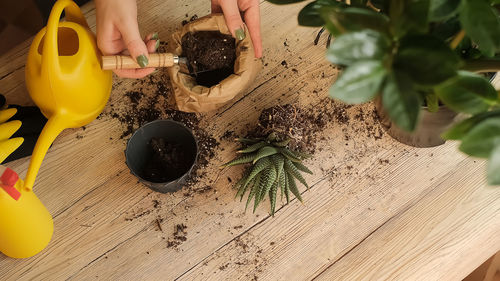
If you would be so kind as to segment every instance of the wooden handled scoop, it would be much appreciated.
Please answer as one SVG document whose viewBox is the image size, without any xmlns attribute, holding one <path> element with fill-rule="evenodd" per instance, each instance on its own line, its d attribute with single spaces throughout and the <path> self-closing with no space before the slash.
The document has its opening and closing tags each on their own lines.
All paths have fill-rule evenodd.
<svg viewBox="0 0 500 281">
<path fill-rule="evenodd" d="M 160 67 L 171 67 L 177 64 L 181 67 L 181 72 L 189 74 L 189 71 L 187 65 L 187 59 L 184 57 L 179 57 L 170 53 L 150 53 L 149 56 L 149 62 L 147 67 L 151 67 L 155 68 Z M 101 66 L 103 70 L 109 70 L 132 69 L 141 68 L 135 61 L 131 56 L 119 55 L 114 55 L 112 56 L 102 56 L 101 62 Z"/>
</svg>

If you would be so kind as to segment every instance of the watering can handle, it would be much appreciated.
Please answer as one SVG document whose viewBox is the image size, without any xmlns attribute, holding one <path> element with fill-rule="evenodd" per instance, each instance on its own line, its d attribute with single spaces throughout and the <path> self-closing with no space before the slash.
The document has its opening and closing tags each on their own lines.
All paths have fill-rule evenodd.
<svg viewBox="0 0 500 281">
<path fill-rule="evenodd" d="M 54 4 L 49 17 L 45 37 L 43 44 L 42 65 L 42 72 L 49 73 L 56 73 L 56 75 L 60 73 L 59 63 L 58 44 L 57 35 L 58 37 L 58 29 L 60 17 L 64 9 L 66 20 L 77 23 L 87 28 L 89 27 L 79 7 L 71 0 L 59 0 Z"/>
</svg>

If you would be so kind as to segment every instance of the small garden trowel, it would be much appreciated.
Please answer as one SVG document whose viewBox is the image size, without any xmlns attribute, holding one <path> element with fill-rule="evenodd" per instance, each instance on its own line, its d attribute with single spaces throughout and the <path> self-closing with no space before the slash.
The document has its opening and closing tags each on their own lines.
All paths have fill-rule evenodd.
<svg viewBox="0 0 500 281">
<path fill-rule="evenodd" d="M 181 57 L 174 55 L 170 53 L 150 53 L 149 56 L 149 62 L 147 67 L 157 68 L 158 67 L 171 67 L 177 64 L 180 66 L 180 72 L 187 74 L 196 74 L 206 72 L 206 70 L 200 71 L 194 73 L 189 71 L 188 62 L 186 57 Z M 101 63 L 102 70 L 136 69 L 137 68 L 141 68 L 131 56 L 121 55 L 115 55 L 111 56 L 102 56 Z"/>
</svg>

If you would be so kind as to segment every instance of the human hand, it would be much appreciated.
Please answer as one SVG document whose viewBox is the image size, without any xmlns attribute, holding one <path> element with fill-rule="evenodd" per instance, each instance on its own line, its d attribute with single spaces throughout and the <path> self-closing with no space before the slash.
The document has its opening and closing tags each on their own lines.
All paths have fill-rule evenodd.
<svg viewBox="0 0 500 281">
<path fill-rule="evenodd" d="M 142 41 L 138 27 L 137 16 L 137 5 L 135 0 L 95 0 L 96 9 L 97 31 L 97 44 L 103 55 L 111 55 L 122 54 L 131 55 L 142 68 L 138 69 L 114 70 L 115 74 L 122 77 L 133 78 L 141 78 L 150 74 L 154 71 L 154 68 L 147 68 L 150 53 L 156 52 L 160 42 L 158 37 L 158 33 L 150 34 Z"/>
<path fill-rule="evenodd" d="M 47 120 L 41 113 L 37 107 L 23 107 L 15 105 L 6 106 L 6 101 L 4 96 L 0 94 L 0 163 L 12 161 L 26 156 L 31 155 L 37 140 Z"/>
<path fill-rule="evenodd" d="M 243 14 L 244 20 L 247 26 L 254 46 L 255 55 L 256 59 L 262 57 L 262 45 L 260 29 L 260 9 L 258 0 L 211 0 L 211 5 L 212 13 L 223 13 L 228 27 L 234 37 L 239 40 L 243 40 L 246 36 L 244 30 L 243 21 L 241 17 L 241 13 Z"/>
</svg>

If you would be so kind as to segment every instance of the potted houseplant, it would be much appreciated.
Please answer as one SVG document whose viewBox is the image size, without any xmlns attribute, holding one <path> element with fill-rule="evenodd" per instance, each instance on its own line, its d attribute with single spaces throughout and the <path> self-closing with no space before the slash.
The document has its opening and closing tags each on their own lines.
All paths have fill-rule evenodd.
<svg viewBox="0 0 500 281">
<path fill-rule="evenodd" d="M 299 25 L 322 27 L 336 38 L 328 49 L 327 58 L 332 62 L 345 67 L 343 73 L 330 90 L 330 97 L 352 104 L 377 100 L 383 109 L 382 113 L 399 131 L 415 132 L 423 115 L 443 117 L 437 113 L 450 109 L 467 117 L 442 134 L 443 138 L 461 141 L 460 150 L 474 157 L 489 158 L 488 179 L 490 184 L 500 185 L 500 97 L 487 78 L 479 73 L 500 71 L 500 58 L 496 56 L 500 49 L 500 19 L 497 12 L 500 1 L 496 0 L 354 0 L 348 1 L 316 0 L 303 7 L 298 16 Z M 286 4 L 300 2 L 304 0 L 267 0 L 276 4 Z M 443 122 L 436 131 L 440 133 L 448 122 Z M 454 114 L 449 112 L 446 117 L 451 123 Z M 390 134 L 401 140 L 397 134 L 389 130 Z"/>
</svg>

